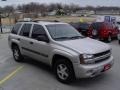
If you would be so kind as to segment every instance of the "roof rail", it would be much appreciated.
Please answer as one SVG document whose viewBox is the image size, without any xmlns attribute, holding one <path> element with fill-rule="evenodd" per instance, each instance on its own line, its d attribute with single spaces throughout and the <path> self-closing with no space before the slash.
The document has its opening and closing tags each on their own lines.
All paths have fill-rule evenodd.
<svg viewBox="0 0 120 90">
<path fill-rule="evenodd" d="M 32 20 L 32 22 L 41 22 L 39 21 L 48 22 L 61 22 L 57 20 Z"/>
<path fill-rule="evenodd" d="M 54 20 L 32 20 L 28 21 L 22 20 L 17 21 L 20 22 L 36 22 L 37 23 L 41 21 L 42 22 L 60 22 L 62 21 Z"/>
<path fill-rule="evenodd" d="M 19 22 L 31 22 L 33 21 L 29 21 L 19 20 L 21 21 L 16 21 Z"/>
</svg>

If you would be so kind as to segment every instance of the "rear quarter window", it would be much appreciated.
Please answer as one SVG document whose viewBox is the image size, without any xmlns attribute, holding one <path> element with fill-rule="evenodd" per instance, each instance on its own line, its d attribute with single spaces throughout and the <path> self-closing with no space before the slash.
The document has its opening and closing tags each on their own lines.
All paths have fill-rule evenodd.
<svg viewBox="0 0 120 90">
<path fill-rule="evenodd" d="M 13 34 L 17 34 L 22 24 L 16 24 L 12 29 L 11 33 Z"/>
<path fill-rule="evenodd" d="M 22 36 L 29 37 L 30 29 L 31 31 L 32 24 L 27 24 L 27 23 L 22 26 L 22 27 L 19 35 Z"/>
</svg>

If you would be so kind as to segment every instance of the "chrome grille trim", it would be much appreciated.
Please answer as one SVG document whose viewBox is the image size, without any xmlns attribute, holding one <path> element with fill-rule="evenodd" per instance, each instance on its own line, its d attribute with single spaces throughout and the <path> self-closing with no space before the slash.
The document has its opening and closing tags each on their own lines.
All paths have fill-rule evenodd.
<svg viewBox="0 0 120 90">
<path fill-rule="evenodd" d="M 89 63 L 89 62 L 98 63 L 102 62 L 110 58 L 111 54 L 111 51 L 109 50 L 107 51 L 106 51 L 102 53 L 97 54 L 98 56 L 99 57 L 95 57 L 94 55 L 94 58 L 88 59 L 85 61 Z M 100 54 L 102 56 L 99 56 Z"/>
</svg>

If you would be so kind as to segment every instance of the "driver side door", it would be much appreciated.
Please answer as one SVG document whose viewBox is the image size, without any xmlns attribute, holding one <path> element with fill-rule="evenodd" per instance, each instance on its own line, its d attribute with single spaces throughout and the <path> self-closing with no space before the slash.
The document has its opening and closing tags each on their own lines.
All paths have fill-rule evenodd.
<svg viewBox="0 0 120 90">
<path fill-rule="evenodd" d="M 31 37 L 31 42 L 30 40 L 31 44 L 30 42 L 31 46 L 30 45 L 31 49 L 32 50 L 30 50 L 32 54 L 32 57 L 44 63 L 48 63 L 49 65 L 49 60 L 48 62 L 49 58 L 48 60 L 51 50 L 51 48 L 50 43 L 45 42 L 43 41 L 39 41 L 37 38 L 42 35 L 45 35 L 47 37 L 46 31 L 44 30 L 43 26 L 36 24 L 33 26 Z"/>
</svg>

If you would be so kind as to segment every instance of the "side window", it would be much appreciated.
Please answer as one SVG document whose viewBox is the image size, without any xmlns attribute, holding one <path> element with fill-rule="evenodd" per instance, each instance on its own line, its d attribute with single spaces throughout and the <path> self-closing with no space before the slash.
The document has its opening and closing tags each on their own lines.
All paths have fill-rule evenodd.
<svg viewBox="0 0 120 90">
<path fill-rule="evenodd" d="M 41 35 L 45 35 L 46 33 L 44 29 L 41 25 L 36 25 L 36 23 L 33 27 L 32 36 L 33 39 L 35 39 L 39 36 Z"/>
<path fill-rule="evenodd" d="M 11 33 L 16 34 L 18 33 L 18 31 L 20 28 L 22 24 L 16 24 L 13 28 L 11 32 Z"/>
<path fill-rule="evenodd" d="M 22 36 L 29 37 L 29 35 L 32 24 L 24 24 L 20 32 L 21 37 Z"/>
</svg>

